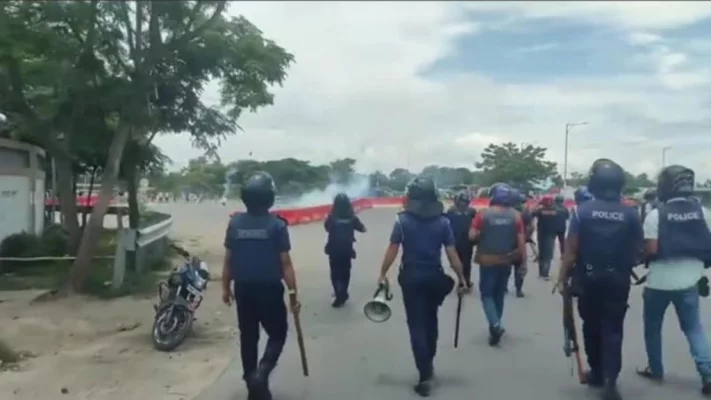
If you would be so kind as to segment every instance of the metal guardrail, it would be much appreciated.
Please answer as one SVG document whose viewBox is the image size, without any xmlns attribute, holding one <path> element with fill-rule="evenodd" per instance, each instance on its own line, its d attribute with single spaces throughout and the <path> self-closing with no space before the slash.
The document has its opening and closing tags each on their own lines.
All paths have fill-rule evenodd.
<svg viewBox="0 0 711 400">
<path fill-rule="evenodd" d="M 173 224 L 173 219 L 171 215 L 170 217 L 153 225 L 143 228 L 138 230 L 138 236 L 136 242 L 136 246 L 140 248 L 144 247 L 150 244 L 167 236 Z"/>
</svg>

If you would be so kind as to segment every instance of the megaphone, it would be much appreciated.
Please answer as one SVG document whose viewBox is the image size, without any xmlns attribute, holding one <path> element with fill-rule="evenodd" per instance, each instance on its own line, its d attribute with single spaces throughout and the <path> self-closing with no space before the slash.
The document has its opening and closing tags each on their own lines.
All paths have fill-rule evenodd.
<svg viewBox="0 0 711 400">
<path fill-rule="evenodd" d="M 389 290 L 389 286 L 381 283 L 375 293 L 373 299 L 366 304 L 364 308 L 364 315 L 373 322 L 380 323 L 387 321 L 391 316 L 392 312 L 387 302 L 392 300 L 393 296 Z"/>
</svg>

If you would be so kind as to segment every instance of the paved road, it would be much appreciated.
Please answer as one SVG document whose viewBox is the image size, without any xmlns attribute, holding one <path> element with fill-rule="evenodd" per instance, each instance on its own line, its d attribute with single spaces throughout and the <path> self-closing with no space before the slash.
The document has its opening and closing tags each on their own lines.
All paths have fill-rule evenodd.
<svg viewBox="0 0 711 400">
<path fill-rule="evenodd" d="M 411 389 L 417 375 L 411 353 L 399 288 L 395 289 L 394 316 L 384 324 L 373 324 L 362 315 L 362 307 L 372 294 L 382 254 L 394 216 L 393 209 L 374 209 L 362 213 L 361 218 L 370 231 L 358 239 L 350 303 L 343 309 L 335 310 L 330 307 L 330 292 L 326 261 L 322 251 L 324 235 L 322 227 L 316 224 L 291 228 L 303 306 L 302 317 L 311 374 L 308 378 L 302 377 L 295 335 L 291 332 L 285 351 L 272 378 L 274 397 L 278 400 L 314 400 L 411 399 L 416 397 Z M 507 298 L 505 317 L 507 332 L 500 349 L 487 346 L 487 329 L 477 294 L 465 297 L 459 350 L 452 347 L 455 305 L 455 296 L 451 296 L 440 309 L 440 339 L 436 367 L 438 379 L 433 398 L 450 399 L 504 400 L 521 398 L 554 400 L 596 398 L 595 393 L 579 385 L 571 375 L 571 363 L 562 356 L 560 297 L 550 295 L 550 284 L 531 277 L 526 286 L 528 295 L 525 299 Z M 628 315 L 624 350 L 625 364 L 620 383 L 622 393 L 628 399 L 663 400 L 699 399 L 697 376 L 673 312 L 669 312 L 665 329 L 667 383 L 662 387 L 652 386 L 641 380 L 634 373 L 634 368 L 645 362 L 641 330 L 641 289 L 634 288 Z M 241 366 L 235 349 L 235 359 L 218 381 L 195 400 L 228 400 L 247 399 L 241 379 Z"/>
</svg>

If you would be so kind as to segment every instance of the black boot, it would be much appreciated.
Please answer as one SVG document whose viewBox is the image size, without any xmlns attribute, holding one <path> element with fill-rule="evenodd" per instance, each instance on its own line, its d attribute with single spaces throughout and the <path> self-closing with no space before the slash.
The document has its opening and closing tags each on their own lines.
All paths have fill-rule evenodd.
<svg viewBox="0 0 711 400">
<path fill-rule="evenodd" d="M 256 372 L 251 375 L 247 382 L 249 394 L 248 400 L 272 400 L 272 395 L 269 389 L 268 377 L 270 369 L 263 365 L 260 365 Z"/>
<path fill-rule="evenodd" d="M 490 335 L 489 338 L 489 345 L 493 347 L 494 346 L 498 346 L 504 333 L 504 329 L 499 326 L 495 326 L 497 327 L 490 327 L 489 330 Z"/>
<path fill-rule="evenodd" d="M 424 397 L 429 397 L 431 394 L 431 381 L 429 380 L 421 380 L 415 385 L 414 390 L 419 396 Z"/>
<path fill-rule="evenodd" d="M 616 383 L 612 382 L 606 382 L 603 389 L 602 396 L 602 400 L 622 400 L 622 397 L 617 387 Z"/>
<path fill-rule="evenodd" d="M 517 289 L 516 294 L 517 298 L 521 298 L 525 297 L 525 295 L 522 291 L 521 289 Z"/>
<path fill-rule="evenodd" d="M 597 373 L 593 370 L 588 370 L 583 373 L 582 383 L 595 388 L 602 388 L 604 385 L 604 381 L 599 373 Z"/>
</svg>

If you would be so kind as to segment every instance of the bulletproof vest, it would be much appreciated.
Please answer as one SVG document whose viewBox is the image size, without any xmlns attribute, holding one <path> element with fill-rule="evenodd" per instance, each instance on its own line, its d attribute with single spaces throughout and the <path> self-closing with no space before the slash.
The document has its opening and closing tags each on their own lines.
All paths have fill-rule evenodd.
<svg viewBox="0 0 711 400">
<path fill-rule="evenodd" d="M 480 237 L 478 245 L 478 251 L 486 255 L 505 255 L 510 253 L 517 248 L 517 229 L 516 224 L 518 213 L 514 209 L 493 207 L 482 211 L 482 217 L 483 225 L 480 231 Z"/>
<path fill-rule="evenodd" d="M 456 242 L 461 243 L 468 242 L 468 234 L 476 212 L 474 209 L 468 208 L 463 211 L 454 207 L 453 207 L 448 210 L 447 214 Z"/>
<path fill-rule="evenodd" d="M 566 228 L 567 224 L 568 216 L 568 212 L 564 205 L 558 205 L 556 208 L 557 213 L 555 218 L 556 222 L 557 232 L 564 232 Z"/>
<path fill-rule="evenodd" d="M 236 282 L 248 283 L 257 282 L 279 282 L 282 278 L 282 272 L 280 254 L 278 248 L 278 231 L 286 227 L 286 223 L 272 214 L 256 215 L 245 213 L 234 216 L 228 227 L 228 247 L 231 251 L 230 266 L 231 275 Z"/>
<path fill-rule="evenodd" d="M 584 270 L 587 275 L 610 271 L 622 272 L 629 281 L 629 272 L 635 264 L 640 244 L 634 236 L 635 229 L 634 225 L 637 221 L 635 212 L 632 208 L 617 202 L 610 202 L 599 200 L 591 200 L 576 207 L 573 217 L 578 219 L 578 258 L 575 266 Z"/>
<path fill-rule="evenodd" d="M 351 252 L 355 241 L 355 218 L 338 218 L 333 216 L 329 216 L 328 227 L 329 227 L 327 249 L 330 252 Z"/>
<path fill-rule="evenodd" d="M 537 213 L 537 217 L 538 233 L 540 234 L 544 233 L 547 234 L 551 234 L 557 232 L 557 226 L 559 213 L 557 208 L 554 206 L 547 206 L 540 209 Z"/>
<path fill-rule="evenodd" d="M 702 206 L 698 203 L 689 199 L 673 199 L 658 207 L 659 219 L 658 253 L 654 259 L 670 259 L 687 258 L 698 259 L 705 262 L 711 261 L 711 233 L 705 219 Z"/>
<path fill-rule="evenodd" d="M 417 217 L 407 212 L 402 212 L 397 215 L 396 229 L 401 229 L 402 245 L 401 273 L 417 278 L 428 278 L 441 271 L 441 253 L 445 231 L 448 227 L 447 220 L 443 215 L 426 219 Z"/>
</svg>

